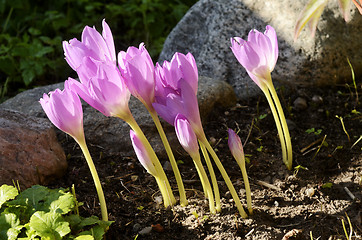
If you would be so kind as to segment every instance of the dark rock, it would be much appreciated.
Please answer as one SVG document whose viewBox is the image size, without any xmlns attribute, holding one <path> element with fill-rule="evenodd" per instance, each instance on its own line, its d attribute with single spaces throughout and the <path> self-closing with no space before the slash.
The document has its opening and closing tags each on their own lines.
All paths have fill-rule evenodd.
<svg viewBox="0 0 362 240">
<path fill-rule="evenodd" d="M 104 155 L 111 156 L 127 156 L 134 155 L 134 151 L 130 140 L 129 133 L 130 128 L 125 122 L 120 119 L 112 117 L 106 117 L 83 101 L 84 123 L 84 127 L 87 143 L 100 147 Z M 201 118 L 205 121 L 208 114 L 216 107 L 223 107 L 235 105 L 236 99 L 235 94 L 231 86 L 224 82 L 200 76 L 199 81 L 198 95 Z M 35 117 L 47 118 L 38 101 L 44 94 L 57 88 L 64 89 L 63 83 L 53 85 L 37 88 L 23 92 L 1 104 L 0 108 L 4 108 L 13 109 Z M 167 157 L 165 150 L 152 120 L 145 108 L 137 99 L 131 97 L 129 106 L 134 117 L 153 147 L 156 153 L 161 157 Z M 173 127 L 165 122 L 162 123 L 168 138 L 173 149 L 181 148 L 177 140 Z M 59 141 L 65 144 L 75 144 L 71 141 L 66 141 L 66 134 L 57 129 Z"/>
<path fill-rule="evenodd" d="M 294 108 L 297 110 L 305 110 L 308 106 L 306 99 L 301 97 L 298 97 L 298 99 L 297 97 L 293 103 Z"/>
<path fill-rule="evenodd" d="M 53 126 L 47 120 L 39 118 L 29 117 L 21 113 L 4 109 L 0 109 L 0 184 L 12 184 L 18 181 L 21 186 L 26 187 L 37 184 L 45 185 L 55 179 L 60 177 L 64 174 L 67 167 L 67 161 L 63 150 L 57 139 Z"/>
<path fill-rule="evenodd" d="M 362 17 L 353 5 L 351 9 L 352 19 L 346 24 L 341 16 L 337 1 L 330 1 L 321 17 L 315 37 L 311 37 L 308 29 L 303 30 L 297 41 L 293 40 L 294 28 L 301 11 L 308 1 L 280 0 L 261 1 L 247 0 L 199 0 L 187 13 L 168 36 L 158 62 L 170 60 L 175 52 L 187 53 L 192 52 L 199 68 L 199 74 L 205 76 L 226 81 L 232 85 L 238 98 L 243 99 L 262 93 L 250 78 L 234 56 L 230 48 L 230 38 L 237 36 L 246 39 L 249 31 L 254 28 L 264 33 L 266 25 L 274 26 L 278 36 L 279 50 L 279 58 L 272 75 L 274 82 L 285 85 L 306 84 L 322 84 L 329 85 L 341 80 L 351 80 L 351 72 L 347 62 L 347 56 L 351 61 L 353 66 L 360 66 L 362 62 L 362 49 L 359 45 L 362 41 Z M 354 68 L 359 76 L 362 70 Z"/>
</svg>

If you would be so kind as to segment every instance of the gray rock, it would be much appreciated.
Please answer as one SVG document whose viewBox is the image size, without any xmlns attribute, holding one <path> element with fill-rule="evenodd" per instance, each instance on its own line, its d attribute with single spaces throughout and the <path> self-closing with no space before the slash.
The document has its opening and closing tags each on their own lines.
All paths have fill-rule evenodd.
<svg viewBox="0 0 362 240">
<path fill-rule="evenodd" d="M 102 114 L 84 102 L 83 101 L 84 123 L 85 134 L 88 145 L 98 146 L 106 156 L 129 156 L 134 154 L 129 135 L 130 128 L 125 122 L 120 119 L 112 117 L 106 117 Z M 201 118 L 205 120 L 210 112 L 218 106 L 224 107 L 234 105 L 236 101 L 236 97 L 232 87 L 225 82 L 204 77 L 200 77 L 198 95 Z M 57 88 L 64 89 L 63 83 L 59 83 L 26 91 L 5 102 L 0 104 L 0 108 L 4 108 L 16 110 L 34 117 L 47 118 L 38 101 L 44 94 Z M 130 104 L 130 108 L 133 115 L 153 147 L 159 157 L 166 157 L 166 153 L 153 122 L 145 108 L 137 99 L 131 97 Z M 171 145 L 174 150 L 174 154 L 176 154 L 175 148 L 181 149 L 173 129 L 175 128 L 163 121 L 163 125 Z M 58 139 L 64 144 L 74 144 L 74 142 L 69 140 L 64 133 L 57 129 Z"/>
<path fill-rule="evenodd" d="M 295 24 L 300 13 L 309 0 L 296 1 L 292 0 L 273 0 L 267 1 L 241 0 L 199 0 L 187 13 L 168 36 L 159 59 L 160 63 L 165 60 L 170 60 L 176 51 L 183 53 L 191 52 L 195 57 L 199 70 L 198 74 L 226 81 L 234 87 L 238 98 L 244 99 L 261 93 L 257 86 L 253 83 L 243 68 L 237 61 L 230 49 L 230 38 L 236 36 L 246 39 L 249 31 L 254 28 L 263 32 L 268 24 L 274 27 L 277 32 L 279 45 L 279 58 L 272 75 L 274 82 L 285 85 L 306 84 L 332 84 L 341 80 L 351 81 L 351 73 L 346 58 L 350 59 L 357 75 L 362 74 L 362 69 L 357 67 L 362 65 L 362 49 L 359 45 L 362 41 L 362 17 L 352 4 L 351 9 L 352 20 L 346 24 L 340 13 L 337 1 L 329 1 L 319 23 L 315 38 L 311 38 L 308 30 L 303 30 L 297 41 L 293 40 Z"/>
<path fill-rule="evenodd" d="M 67 167 L 67 163 L 64 151 L 58 141 L 52 125 L 47 120 L 39 118 L 29 117 L 21 113 L 9 110 L 0 109 L 0 185 L 5 184 L 13 185 L 12 181 L 17 182 L 23 187 L 29 187 L 36 184 L 44 185 L 55 179 L 60 177 L 64 174 Z"/>
</svg>

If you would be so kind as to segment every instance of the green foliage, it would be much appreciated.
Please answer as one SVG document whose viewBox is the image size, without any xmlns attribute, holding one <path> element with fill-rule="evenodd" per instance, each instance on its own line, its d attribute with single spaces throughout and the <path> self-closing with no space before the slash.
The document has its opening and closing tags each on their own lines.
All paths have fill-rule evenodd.
<svg viewBox="0 0 362 240">
<path fill-rule="evenodd" d="M 70 76 L 75 77 L 72 69 L 68 67 L 63 55 L 62 41 L 74 38 L 80 39 L 81 33 L 85 25 L 95 26 L 101 32 L 101 22 L 104 17 L 112 29 L 117 51 L 124 50 L 131 45 L 138 46 L 141 42 L 145 42 L 152 57 L 156 59 L 161 51 L 163 43 L 167 35 L 196 0 L 112 0 L 108 1 L 86 0 L 71 1 L 67 0 L 48 1 L 30 0 L 14 0 L 10 1 L 0 1 L 0 102 L 23 89 L 30 88 L 38 85 L 49 84 L 63 81 Z"/>
<path fill-rule="evenodd" d="M 307 133 L 309 134 L 314 133 L 316 135 L 320 135 L 322 131 L 322 129 L 315 130 L 315 128 L 309 128 L 311 129 L 307 129 L 306 132 Z"/>
<path fill-rule="evenodd" d="M 56 240 L 61 239 L 72 239 L 83 240 L 92 239 L 101 240 L 111 223 L 110 221 L 103 221 L 94 216 L 88 218 L 84 218 L 78 215 L 73 213 L 78 204 L 76 199 L 73 194 L 62 188 L 53 190 L 45 187 L 36 185 L 18 194 L 17 188 L 3 184 L 0 188 L 0 201 L 2 204 L 0 210 L 0 239 L 52 239 Z"/>
</svg>

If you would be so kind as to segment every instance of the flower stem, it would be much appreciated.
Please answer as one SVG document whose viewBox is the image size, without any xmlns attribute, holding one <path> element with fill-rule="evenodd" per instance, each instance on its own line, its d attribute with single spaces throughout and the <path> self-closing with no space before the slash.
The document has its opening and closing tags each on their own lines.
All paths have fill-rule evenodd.
<svg viewBox="0 0 362 240">
<path fill-rule="evenodd" d="M 202 185 L 205 193 L 209 201 L 209 206 L 211 214 L 212 213 L 216 213 L 214 199 L 211 186 L 209 180 L 207 176 L 204 168 L 202 165 L 201 160 L 199 155 L 198 157 L 193 159 L 194 162 L 198 173 L 201 180 Z"/>
<path fill-rule="evenodd" d="M 270 107 L 277 129 L 279 137 L 281 143 L 282 153 L 282 158 L 284 163 L 287 167 L 289 169 L 287 156 L 287 152 L 285 138 L 284 133 L 281 126 L 281 121 L 280 121 L 278 113 L 273 101 L 273 100 L 269 91 L 267 85 L 262 85 L 261 89 L 266 97 Z"/>
<path fill-rule="evenodd" d="M 220 195 L 217 181 L 216 176 L 213 169 L 212 164 L 210 160 L 209 156 L 204 144 L 199 140 L 200 147 L 202 152 L 205 159 L 206 164 L 208 168 L 212 182 L 213 187 L 215 196 L 215 201 L 216 207 L 215 205 L 216 212 L 220 212 L 221 210 Z"/>
<path fill-rule="evenodd" d="M 200 140 L 205 146 L 208 151 L 211 155 L 221 174 L 232 196 L 242 218 L 247 218 L 247 215 L 243 207 L 236 191 L 230 179 L 221 162 L 213 149 L 209 143 L 206 138 Z"/>
<path fill-rule="evenodd" d="M 164 131 L 162 127 L 161 123 L 155 110 L 153 109 L 149 109 L 147 108 L 155 124 L 162 141 L 169 159 L 173 170 L 178 187 L 179 192 L 180 196 L 180 202 L 181 206 L 185 206 L 189 203 L 188 202 L 186 198 L 186 195 L 185 191 L 180 172 L 171 148 Z"/>
<path fill-rule="evenodd" d="M 82 139 L 76 139 L 76 140 L 80 147 L 84 155 L 89 168 L 95 185 L 98 196 L 100 203 L 102 218 L 103 221 L 108 221 L 108 216 L 106 204 L 104 195 L 100 181 L 94 164 L 88 149 L 84 138 Z"/>
<path fill-rule="evenodd" d="M 253 213 L 251 197 L 251 193 L 249 181 L 246 169 L 245 158 L 244 154 L 242 154 L 242 159 L 238 160 L 237 161 L 238 164 L 241 170 L 244 182 L 244 184 L 246 192 L 247 206 L 250 215 L 251 214 Z"/>
<path fill-rule="evenodd" d="M 284 113 L 277 94 L 275 89 L 271 81 L 266 83 L 270 92 L 272 96 L 277 109 L 277 111 L 279 115 L 279 119 L 281 120 L 281 124 L 284 135 L 285 140 L 286 142 L 287 158 L 286 165 L 289 170 L 293 169 L 292 168 L 292 159 L 293 157 L 291 140 L 288 127 Z"/>
<path fill-rule="evenodd" d="M 155 167 L 157 172 L 157 176 L 155 176 L 156 180 L 161 182 L 163 184 L 158 183 L 162 195 L 164 200 L 164 203 L 165 207 L 171 206 L 175 204 L 176 200 L 174 196 L 170 185 L 166 175 L 160 163 L 158 158 L 147 139 L 132 115 L 130 115 L 126 118 L 121 118 L 125 121 L 126 121 L 138 137 L 139 137 L 147 151 Z"/>
</svg>

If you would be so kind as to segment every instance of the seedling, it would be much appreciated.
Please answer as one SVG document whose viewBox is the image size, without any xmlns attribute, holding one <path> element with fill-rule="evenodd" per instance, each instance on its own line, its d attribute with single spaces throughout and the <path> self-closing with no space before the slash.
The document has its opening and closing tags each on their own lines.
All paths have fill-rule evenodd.
<svg viewBox="0 0 362 240">
<path fill-rule="evenodd" d="M 325 140 L 327 136 L 328 135 L 325 135 L 322 141 L 322 142 L 318 148 L 318 149 L 312 159 L 312 162 L 314 160 L 316 156 L 319 152 L 322 146 L 328 146 L 328 144 Z"/>
<path fill-rule="evenodd" d="M 355 76 L 352 64 L 351 64 L 349 59 L 347 56 L 347 61 L 350 67 L 351 71 L 352 79 L 355 91 L 356 97 L 356 103 L 357 105 L 359 101 L 358 98 L 358 91 L 355 79 Z"/>
<path fill-rule="evenodd" d="M 347 131 L 346 130 L 343 120 L 343 117 L 338 117 L 340 116 L 336 115 L 336 119 L 337 117 L 341 122 L 343 130 L 347 136 L 348 138 L 349 143 L 350 141 L 350 137 Z"/>
<path fill-rule="evenodd" d="M 362 134 L 351 147 L 351 149 L 360 141 L 362 140 Z"/>
<path fill-rule="evenodd" d="M 299 174 L 300 169 L 305 170 L 309 170 L 309 169 L 300 165 L 297 166 L 293 168 L 295 169 L 294 172 L 294 176 L 297 176 L 298 172 Z"/>
<path fill-rule="evenodd" d="M 306 133 L 310 134 L 313 133 L 317 136 L 321 134 L 322 130 L 322 129 L 315 130 L 315 128 L 309 128 L 311 129 L 307 129 L 306 132 Z"/>
</svg>

